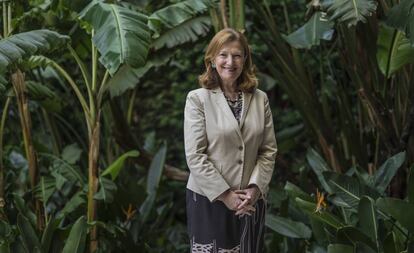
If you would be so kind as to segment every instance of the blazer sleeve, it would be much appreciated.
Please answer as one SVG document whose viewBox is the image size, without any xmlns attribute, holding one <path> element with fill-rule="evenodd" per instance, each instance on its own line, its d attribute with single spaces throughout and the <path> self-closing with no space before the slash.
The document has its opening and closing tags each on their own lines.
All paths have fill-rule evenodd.
<svg viewBox="0 0 414 253">
<path fill-rule="evenodd" d="M 213 201 L 224 192 L 230 188 L 230 187 L 211 161 L 210 162 L 206 153 L 208 143 L 207 139 L 204 108 L 195 92 L 190 92 L 187 96 L 184 115 L 184 131 L 185 151 L 187 163 L 191 173 L 199 187 L 211 202 Z"/>
<path fill-rule="evenodd" d="M 259 148 L 255 167 L 250 177 L 249 185 L 257 185 L 263 197 L 266 197 L 268 186 L 272 176 L 274 168 L 276 155 L 277 151 L 277 146 L 274 129 L 272 113 L 271 112 L 267 95 L 265 95 L 265 103 L 264 107 L 265 113 L 265 122 L 262 142 Z"/>
</svg>

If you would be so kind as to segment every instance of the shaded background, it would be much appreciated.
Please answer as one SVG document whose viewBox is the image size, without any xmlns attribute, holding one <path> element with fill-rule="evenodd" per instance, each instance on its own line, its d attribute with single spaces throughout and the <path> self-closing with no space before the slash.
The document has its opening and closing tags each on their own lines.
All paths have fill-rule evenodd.
<svg viewBox="0 0 414 253">
<path fill-rule="evenodd" d="M 203 70 L 204 49 L 216 31 L 228 27 L 243 30 L 251 46 L 261 89 L 268 94 L 273 114 L 279 150 L 269 196 L 266 239 L 266 252 L 407 252 L 414 247 L 412 238 L 414 219 L 405 214 L 413 212 L 414 187 L 409 173 L 413 167 L 414 81 L 414 21 L 413 0 L 394 1 L 390 0 L 258 1 L 227 0 L 144 1 L 28 0 L 30 1 L 1 1 L 3 31 L 0 43 L 0 245 L 0 252 L 187 252 L 189 245 L 185 224 L 185 187 L 188 174 L 183 147 L 183 111 L 187 92 L 199 87 L 197 79 Z"/>
</svg>

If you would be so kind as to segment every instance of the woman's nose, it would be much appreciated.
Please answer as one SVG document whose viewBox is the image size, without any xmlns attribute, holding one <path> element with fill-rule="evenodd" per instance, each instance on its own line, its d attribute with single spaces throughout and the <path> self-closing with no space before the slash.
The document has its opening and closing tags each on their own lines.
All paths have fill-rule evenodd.
<svg viewBox="0 0 414 253">
<path fill-rule="evenodd" d="M 227 58 L 227 62 L 228 64 L 232 64 L 234 60 L 233 57 L 234 56 L 229 55 Z"/>
</svg>

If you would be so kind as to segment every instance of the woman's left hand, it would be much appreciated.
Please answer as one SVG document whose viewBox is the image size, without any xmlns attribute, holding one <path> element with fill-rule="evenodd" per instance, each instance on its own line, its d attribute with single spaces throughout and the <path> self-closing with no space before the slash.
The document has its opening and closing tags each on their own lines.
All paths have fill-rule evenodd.
<svg viewBox="0 0 414 253">
<path fill-rule="evenodd" d="M 236 190 L 235 192 L 239 194 L 243 194 L 247 196 L 238 206 L 237 209 L 240 210 L 244 208 L 249 205 L 252 206 L 254 206 L 260 196 L 260 192 L 259 188 L 255 185 L 254 185 L 250 187 L 242 190 Z"/>
</svg>

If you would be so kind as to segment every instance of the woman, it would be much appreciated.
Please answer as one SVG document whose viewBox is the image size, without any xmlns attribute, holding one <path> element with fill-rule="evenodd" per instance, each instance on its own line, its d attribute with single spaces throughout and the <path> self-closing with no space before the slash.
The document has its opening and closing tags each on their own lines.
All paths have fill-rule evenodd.
<svg viewBox="0 0 414 253">
<path fill-rule="evenodd" d="M 261 252 L 263 241 L 265 205 L 264 201 L 272 174 L 277 150 L 271 111 L 270 111 L 268 99 L 265 93 L 257 89 L 257 82 L 247 41 L 243 34 L 232 29 L 224 29 L 216 34 L 208 45 L 204 61 L 207 70 L 198 78 L 202 88 L 188 92 L 185 108 L 184 127 L 185 150 L 187 162 L 190 172 L 186 193 L 188 230 L 191 242 L 191 252 Z"/>
</svg>

